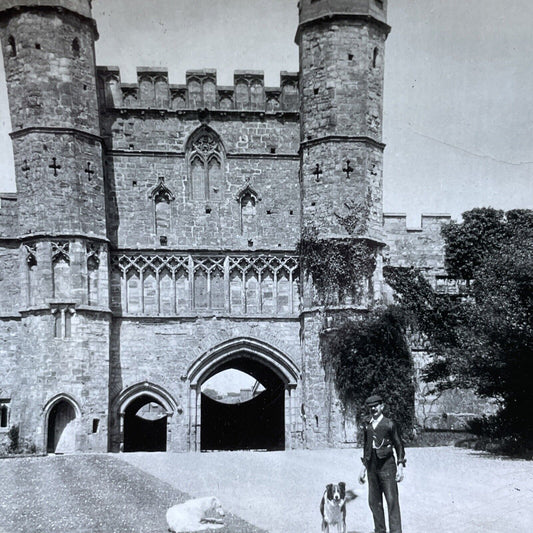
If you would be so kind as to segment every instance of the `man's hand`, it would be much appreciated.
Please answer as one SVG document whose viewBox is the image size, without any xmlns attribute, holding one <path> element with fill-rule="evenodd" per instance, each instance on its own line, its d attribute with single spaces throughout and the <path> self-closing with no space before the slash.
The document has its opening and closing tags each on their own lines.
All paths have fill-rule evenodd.
<svg viewBox="0 0 533 533">
<path fill-rule="evenodd" d="M 359 482 L 360 484 L 364 484 L 365 483 L 366 475 L 366 469 L 367 468 L 363 467 L 360 472 L 359 477 Z"/>
<path fill-rule="evenodd" d="M 403 464 L 400 463 L 397 467 L 396 480 L 397 482 L 401 482 L 404 479 Z"/>
</svg>

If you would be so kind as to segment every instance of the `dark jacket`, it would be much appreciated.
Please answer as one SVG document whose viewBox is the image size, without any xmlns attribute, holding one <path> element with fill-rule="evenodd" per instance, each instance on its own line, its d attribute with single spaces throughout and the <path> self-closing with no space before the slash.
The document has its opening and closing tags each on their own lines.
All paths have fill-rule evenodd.
<svg viewBox="0 0 533 533">
<path fill-rule="evenodd" d="M 364 432 L 364 441 L 362 462 L 367 468 L 371 458 L 374 441 L 376 444 L 376 454 L 379 460 L 385 460 L 393 455 L 393 448 L 396 453 L 397 463 L 405 465 L 406 462 L 404 446 L 399 433 L 396 423 L 384 416 L 375 429 L 374 429 L 370 420 L 366 425 Z"/>
</svg>

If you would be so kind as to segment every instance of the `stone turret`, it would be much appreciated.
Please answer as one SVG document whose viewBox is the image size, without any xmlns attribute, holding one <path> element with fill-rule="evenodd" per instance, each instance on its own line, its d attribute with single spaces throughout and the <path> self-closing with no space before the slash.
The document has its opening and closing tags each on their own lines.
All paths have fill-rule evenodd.
<svg viewBox="0 0 533 533">
<path fill-rule="evenodd" d="M 107 380 L 109 351 L 108 258 L 103 163 L 97 97 L 94 43 L 98 36 L 95 21 L 91 18 L 91 0 L 3 0 L 0 6 L 0 36 L 3 52 L 11 118 L 17 192 L 17 210 L 20 269 L 20 299 L 21 331 L 19 353 L 28 355 L 17 370 L 28 387 L 19 398 L 15 392 L 13 417 L 22 419 L 21 436 L 31 434 L 39 448 L 59 449 L 64 443 L 64 452 L 79 449 L 105 450 L 107 441 L 106 423 L 100 424 L 101 413 L 105 413 L 108 402 Z M 68 419 L 72 422 L 61 446 L 46 428 L 62 426 Z M 43 411 L 35 410 L 36 405 L 46 406 Z M 31 414 L 24 418 L 19 414 L 26 411 Z"/>
<path fill-rule="evenodd" d="M 337 445 L 345 427 L 352 425 L 341 414 L 331 380 L 322 365 L 321 336 L 337 322 L 371 307 L 380 297 L 382 272 L 381 250 L 383 246 L 382 225 L 382 166 L 383 157 L 382 130 L 384 69 L 383 64 L 385 41 L 390 29 L 386 22 L 386 0 L 301 0 L 299 4 L 299 24 L 296 36 L 300 57 L 300 170 L 302 234 L 305 238 L 309 229 L 321 240 L 335 246 L 339 244 L 359 245 L 370 258 L 375 258 L 376 266 L 373 274 L 365 274 L 358 288 L 350 295 L 342 287 L 332 292 L 326 307 L 323 295 L 318 295 L 309 272 L 305 273 L 303 288 L 302 353 L 303 363 L 309 371 L 304 390 L 308 420 L 312 420 L 313 432 L 307 431 L 319 445 Z M 360 268 L 354 260 L 353 269 Z"/>
<path fill-rule="evenodd" d="M 0 9 L 0 32 L 3 49 L 10 110 L 13 129 L 12 135 L 19 206 L 20 234 L 90 234 L 102 238 L 106 238 L 102 161 L 95 73 L 94 42 L 97 37 L 96 26 L 91 16 L 89 0 L 55 0 L 37 1 L 7 0 Z"/>
<path fill-rule="evenodd" d="M 321 236 L 340 237 L 367 237 L 380 241 L 382 221 L 382 167 L 383 63 L 385 40 L 389 31 L 386 21 L 386 3 L 378 0 L 303 0 L 300 4 L 300 21 L 296 37 L 300 50 L 300 107 L 301 111 L 302 207 L 304 225 L 315 224 Z M 350 215 L 359 217 L 359 221 L 356 228 L 343 226 L 343 219 Z"/>
</svg>

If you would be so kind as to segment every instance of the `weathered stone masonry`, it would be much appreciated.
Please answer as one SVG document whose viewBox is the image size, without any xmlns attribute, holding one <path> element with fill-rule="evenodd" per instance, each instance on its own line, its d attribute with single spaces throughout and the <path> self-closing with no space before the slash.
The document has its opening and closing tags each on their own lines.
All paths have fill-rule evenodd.
<svg viewBox="0 0 533 533">
<path fill-rule="evenodd" d="M 242 447 L 284 448 L 338 446 L 354 441 L 353 421 L 345 419 L 329 376 L 325 376 L 318 344 L 328 314 L 314 299 L 312 281 L 303 277 L 295 250 L 302 230 L 313 225 L 323 238 L 371 241 L 379 265 L 362 300 L 342 302 L 330 312 L 357 313 L 388 297 L 382 290 L 382 263 L 423 267 L 435 282 L 445 286 L 439 216 L 425 216 L 419 232 L 408 231 L 401 216 L 382 213 L 382 103 L 387 1 L 370 0 L 302 0 L 296 41 L 300 48 L 300 73 L 281 72 L 279 87 L 265 87 L 262 71 L 236 71 L 233 86 L 218 86 L 215 70 L 190 70 L 183 85 L 170 85 L 166 68 L 138 67 L 138 84 L 122 84 L 118 67 L 95 67 L 94 42 L 98 35 L 89 0 L 4 0 L 0 9 L 0 29 L 13 131 L 17 193 L 0 195 L 0 439 L 5 440 L 9 426 L 20 425 L 21 437 L 50 452 L 135 449 L 200 450 L 214 446 L 205 442 L 202 419 L 215 420 L 222 412 L 202 412 L 201 386 L 209 377 L 230 367 L 246 371 L 271 389 L 269 412 L 257 411 L 245 423 L 258 429 Z M 132 423 L 138 408 L 156 405 L 158 419 Z M 355 212 L 363 214 L 357 228 L 350 233 L 340 221 Z"/>
</svg>

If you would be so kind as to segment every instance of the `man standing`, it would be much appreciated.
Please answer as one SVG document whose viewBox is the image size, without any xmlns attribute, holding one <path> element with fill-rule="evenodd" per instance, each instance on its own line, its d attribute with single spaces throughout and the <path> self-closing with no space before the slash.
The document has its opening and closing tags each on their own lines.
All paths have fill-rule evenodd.
<svg viewBox="0 0 533 533">
<path fill-rule="evenodd" d="M 396 423 L 383 415 L 384 404 L 380 395 L 371 395 L 364 404 L 370 409 L 371 418 L 364 430 L 363 465 L 359 478 L 359 483 L 364 483 L 367 475 L 369 484 L 369 506 L 373 514 L 375 533 L 386 533 L 386 528 L 383 503 L 383 494 L 387 502 L 390 533 L 402 533 L 398 491 L 397 482 L 403 481 L 403 468 L 406 462 L 404 448 Z M 393 449 L 397 455 L 395 460 Z"/>
</svg>

